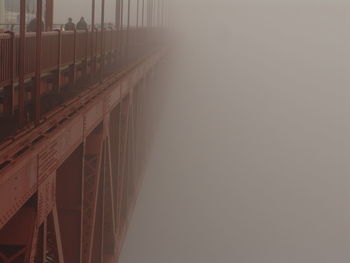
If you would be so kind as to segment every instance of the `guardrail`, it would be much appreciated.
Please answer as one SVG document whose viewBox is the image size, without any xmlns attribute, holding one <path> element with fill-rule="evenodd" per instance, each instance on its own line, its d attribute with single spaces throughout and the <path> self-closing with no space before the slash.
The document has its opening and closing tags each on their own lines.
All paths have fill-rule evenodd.
<svg viewBox="0 0 350 263">
<path fill-rule="evenodd" d="M 42 32 L 41 73 L 41 90 L 39 94 L 34 93 L 36 65 L 36 33 L 26 33 L 25 43 L 24 62 L 25 84 L 24 94 L 19 94 L 18 84 L 19 70 L 19 35 L 11 32 L 0 33 L 0 125 L 7 126 L 2 133 L 0 130 L 0 139 L 14 133 L 23 126 L 17 122 L 19 113 L 26 118 L 25 125 L 33 122 L 33 115 L 38 114 L 38 109 L 40 117 L 52 110 L 59 104 L 64 102 L 65 98 L 78 93 L 83 87 L 101 80 L 107 75 L 123 69 L 129 64 L 145 55 L 157 46 L 158 37 L 161 32 L 160 28 L 131 28 L 119 30 L 90 31 L 60 31 Z M 24 97 L 24 112 L 19 112 L 19 95 Z M 44 100 L 39 107 L 33 107 L 34 101 L 38 101 L 34 96 L 40 96 L 39 100 Z"/>
</svg>

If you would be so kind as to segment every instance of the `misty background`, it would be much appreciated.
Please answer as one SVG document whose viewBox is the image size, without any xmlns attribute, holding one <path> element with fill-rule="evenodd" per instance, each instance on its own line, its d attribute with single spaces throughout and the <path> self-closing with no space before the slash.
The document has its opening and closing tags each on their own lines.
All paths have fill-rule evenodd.
<svg viewBox="0 0 350 263">
<path fill-rule="evenodd" d="M 345 263 L 350 261 L 350 161 L 350 102 L 349 76 L 350 47 L 350 4 L 345 1 L 225 1 L 193 1 L 172 2 L 171 27 L 171 51 L 158 70 L 147 101 L 150 117 L 157 125 L 155 129 L 147 131 L 151 140 L 144 182 L 130 227 L 121 263 L 210 263 L 215 262 L 226 263 Z"/>
<path fill-rule="evenodd" d="M 350 54 L 350 4 L 346 1 L 308 0 L 303 1 L 279 0 L 214 1 L 180 0 L 171 2 L 170 51 L 157 71 L 147 99 L 149 122 L 156 124 L 155 128 L 145 127 L 145 132 L 150 141 L 144 183 L 130 227 L 122 257 L 121 263 L 210 263 L 214 262 L 243 263 L 345 263 L 350 261 L 350 161 L 350 102 L 349 68 Z M 55 23 L 64 23 L 70 15 L 76 22 L 82 15 L 90 22 L 91 10 L 84 0 L 60 0 L 55 2 Z M 106 1 L 106 22 L 114 22 L 114 1 Z M 98 13 L 100 0 L 96 4 Z"/>
</svg>

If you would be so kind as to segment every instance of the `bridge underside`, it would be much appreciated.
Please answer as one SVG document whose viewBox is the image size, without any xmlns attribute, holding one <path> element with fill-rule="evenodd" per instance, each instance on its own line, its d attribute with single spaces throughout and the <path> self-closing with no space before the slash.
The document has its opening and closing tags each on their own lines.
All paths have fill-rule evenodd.
<svg viewBox="0 0 350 263">
<path fill-rule="evenodd" d="M 143 163 L 144 149 L 141 141 L 142 133 L 143 99 L 151 72 L 161 58 L 162 52 L 158 51 L 149 55 L 129 68 L 115 75 L 112 74 L 102 82 L 89 87 L 77 96 L 67 101 L 57 110 L 46 116 L 43 124 L 18 135 L 2 145 L 0 160 L 0 263 L 15 262 L 85 262 L 117 262 L 120 252 L 129 218 L 141 183 L 140 172 Z"/>
</svg>

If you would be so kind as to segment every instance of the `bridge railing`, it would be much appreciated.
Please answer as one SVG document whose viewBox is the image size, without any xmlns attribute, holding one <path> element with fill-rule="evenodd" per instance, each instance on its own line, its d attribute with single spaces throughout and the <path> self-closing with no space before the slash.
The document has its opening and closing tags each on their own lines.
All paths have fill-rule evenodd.
<svg viewBox="0 0 350 263">
<path fill-rule="evenodd" d="M 130 28 L 121 30 L 105 29 L 103 33 L 99 30 L 93 31 L 54 31 L 42 33 L 41 72 L 41 78 L 46 80 L 38 96 L 42 98 L 50 94 L 54 97 L 59 98 L 60 102 L 50 103 L 45 100 L 45 106 L 40 106 L 40 115 L 51 110 L 64 100 L 65 93 L 77 88 L 79 81 L 88 79 L 93 82 L 101 78 L 101 71 L 105 68 L 112 72 L 123 69 L 129 64 L 145 55 L 157 46 L 157 37 L 162 29 L 156 28 Z M 19 91 L 18 87 L 19 71 L 19 34 L 9 32 L 0 34 L 0 124 L 10 119 L 13 124 L 20 113 L 25 115 L 27 124 L 33 121 L 34 100 L 32 91 L 35 84 L 36 60 L 36 33 L 27 33 L 25 40 L 24 65 L 25 81 L 24 107 L 26 112 L 19 112 Z M 15 132 L 21 125 L 16 123 L 5 135 L 0 134 L 0 138 Z"/>
</svg>

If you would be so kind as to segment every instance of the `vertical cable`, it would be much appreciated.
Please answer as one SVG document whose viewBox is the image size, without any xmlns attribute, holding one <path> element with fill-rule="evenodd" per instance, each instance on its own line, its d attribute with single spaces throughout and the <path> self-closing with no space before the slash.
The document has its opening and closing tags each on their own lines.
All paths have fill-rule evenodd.
<svg viewBox="0 0 350 263">
<path fill-rule="evenodd" d="M 116 0 L 115 13 L 115 28 L 118 30 L 120 27 L 120 3 L 121 5 L 120 0 Z"/>
<path fill-rule="evenodd" d="M 136 19 L 136 26 L 138 29 L 139 25 L 139 12 L 140 0 L 137 0 L 137 4 Z"/>
<path fill-rule="evenodd" d="M 18 101 L 19 99 L 18 125 L 19 127 L 23 127 L 24 123 L 24 106 L 25 102 L 24 93 L 24 86 L 25 64 L 25 36 L 26 28 L 25 30 L 26 8 L 26 0 L 20 0 L 20 29 L 19 50 L 19 84 Z"/>
<path fill-rule="evenodd" d="M 127 63 L 129 60 L 129 48 L 130 42 L 129 44 L 130 36 L 130 25 L 131 9 L 131 0 L 128 0 L 127 15 L 127 46 L 126 51 Z"/>
<path fill-rule="evenodd" d="M 105 20 L 104 22 L 105 16 L 105 0 L 101 0 L 101 48 L 100 65 L 100 80 L 102 83 L 103 76 L 103 72 L 105 60 L 105 40 L 104 42 L 105 34 L 104 26 Z"/>
<path fill-rule="evenodd" d="M 91 17 L 91 50 L 90 69 L 90 73 L 92 73 L 94 70 L 95 72 L 95 58 L 94 49 L 95 49 L 94 45 L 95 41 L 94 42 L 95 34 L 95 0 L 92 0 Z M 89 76 L 92 77 L 92 74 Z"/>
<path fill-rule="evenodd" d="M 142 27 L 144 27 L 144 15 L 145 15 L 144 13 L 145 9 L 144 11 L 145 4 L 145 0 L 142 0 Z"/>
<path fill-rule="evenodd" d="M 41 107 L 40 103 L 41 101 L 41 66 L 42 44 L 42 0 L 37 0 L 36 21 L 36 63 L 35 82 L 35 86 L 32 92 L 32 98 L 34 101 L 34 121 L 36 126 L 39 125 L 40 120 L 41 116 L 40 117 Z"/>
</svg>

